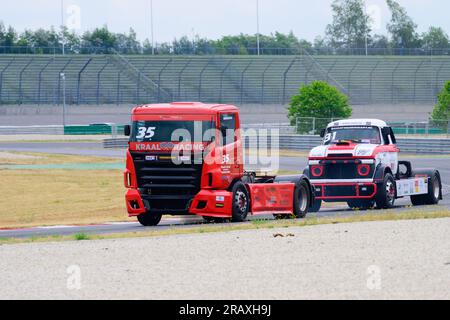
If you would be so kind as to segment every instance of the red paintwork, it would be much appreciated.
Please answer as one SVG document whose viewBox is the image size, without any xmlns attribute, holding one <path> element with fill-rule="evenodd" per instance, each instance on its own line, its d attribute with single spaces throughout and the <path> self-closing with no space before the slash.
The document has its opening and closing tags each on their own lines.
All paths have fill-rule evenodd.
<svg viewBox="0 0 450 320">
<path fill-rule="evenodd" d="M 146 209 L 145 208 L 139 192 L 138 190 L 134 189 L 128 189 L 126 195 L 126 204 L 129 216 L 132 217 L 137 216 L 143 213 L 145 213 Z M 139 205 L 139 209 L 133 209 L 129 203 L 133 201 L 136 201 Z"/>
<path fill-rule="evenodd" d="M 240 133 L 240 124 L 239 109 L 234 106 L 228 105 L 182 102 L 178 103 L 140 106 L 133 109 L 132 114 L 132 121 L 214 121 L 219 129 L 220 125 L 220 114 L 234 114 L 236 119 L 236 141 L 226 146 L 222 146 L 215 142 L 208 145 L 203 143 L 186 144 L 200 146 L 208 150 L 204 159 L 201 181 L 201 191 L 194 197 L 189 210 L 190 214 L 222 218 L 230 218 L 232 214 L 232 193 L 228 191 L 234 180 L 241 179 L 244 175 L 242 145 Z M 295 185 L 287 183 L 285 184 L 253 184 L 247 185 L 251 202 L 250 213 L 259 214 L 275 213 L 280 214 L 293 214 L 293 200 Z M 133 161 L 129 151 L 152 153 L 169 153 L 183 145 L 182 143 L 172 143 L 162 142 L 160 143 L 129 143 L 129 148 L 124 179 L 125 187 L 129 188 L 126 194 L 127 209 L 130 216 L 136 216 L 146 212 L 137 187 L 137 179 Z M 130 206 L 130 201 L 137 201 L 140 207 L 137 211 Z M 206 207 L 198 210 L 199 202 L 206 202 Z M 127 177 L 129 173 L 131 180 L 131 185 L 127 186 Z M 217 203 L 217 197 L 223 197 L 224 201 Z M 229 162 L 223 161 L 229 158 Z"/>
<path fill-rule="evenodd" d="M 285 184 L 249 184 L 248 186 L 251 196 L 251 207 L 253 214 L 278 211 L 293 214 L 293 208 L 294 198 L 293 198 L 295 186 L 292 182 Z"/>
<path fill-rule="evenodd" d="M 311 169 L 311 173 L 313 177 L 321 177 L 323 175 L 324 171 L 324 167 L 320 165 L 315 165 L 317 166 L 312 166 Z M 318 173 L 317 171 L 318 169 Z"/>
<path fill-rule="evenodd" d="M 366 164 L 359 164 L 357 168 L 358 174 L 363 177 L 367 177 L 370 173 L 371 172 L 371 168 L 370 165 Z M 364 169 L 364 173 L 363 171 Z"/>
<path fill-rule="evenodd" d="M 177 115 L 183 115 L 183 120 L 186 115 L 196 115 L 201 117 L 209 115 L 214 117 L 220 112 L 237 112 L 240 110 L 236 107 L 231 105 L 217 104 L 205 104 L 198 102 L 176 102 L 174 103 L 166 104 L 144 105 L 134 108 L 132 112 L 132 116 L 146 115 L 146 117 L 150 115 L 166 116 Z"/>
</svg>

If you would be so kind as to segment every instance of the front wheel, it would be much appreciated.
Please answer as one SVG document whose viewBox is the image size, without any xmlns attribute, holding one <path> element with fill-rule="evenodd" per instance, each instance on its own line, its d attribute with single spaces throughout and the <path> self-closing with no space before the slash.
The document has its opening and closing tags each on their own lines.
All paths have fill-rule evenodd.
<svg viewBox="0 0 450 320">
<path fill-rule="evenodd" d="M 156 226 L 160 223 L 162 216 L 162 214 L 159 214 L 150 212 L 146 212 L 138 216 L 137 218 L 141 225 L 145 226 L 146 227 L 152 226 Z"/>
<path fill-rule="evenodd" d="M 245 221 L 249 212 L 250 208 L 250 200 L 248 192 L 243 182 L 239 181 L 233 186 L 232 191 L 233 196 L 232 215 L 232 222 L 241 222 Z"/>
<path fill-rule="evenodd" d="M 392 174 L 387 173 L 384 178 L 383 183 L 379 187 L 376 198 L 376 204 L 378 209 L 388 209 L 393 208 L 395 203 L 396 197 L 396 185 L 395 180 Z"/>
</svg>

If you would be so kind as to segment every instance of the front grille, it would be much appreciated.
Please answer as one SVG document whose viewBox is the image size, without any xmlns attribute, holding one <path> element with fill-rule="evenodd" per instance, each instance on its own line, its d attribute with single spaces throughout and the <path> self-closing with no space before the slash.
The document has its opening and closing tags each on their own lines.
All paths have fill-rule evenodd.
<svg viewBox="0 0 450 320">
<path fill-rule="evenodd" d="M 177 165 L 170 159 L 170 155 L 160 155 L 141 153 L 131 153 L 133 158 L 136 171 L 138 187 L 141 191 L 143 198 L 149 200 L 151 209 L 164 210 L 187 210 L 190 202 L 200 190 L 202 170 L 202 164 L 197 162 L 192 159 L 191 164 L 183 164 Z M 151 156 L 151 160 L 147 160 L 146 156 Z"/>
<path fill-rule="evenodd" d="M 360 176 L 358 172 L 358 164 L 350 161 L 346 163 L 342 162 L 336 161 L 336 163 L 327 163 L 323 165 L 323 172 L 322 176 L 318 177 L 313 176 L 312 179 L 331 180 L 336 180 L 359 179 L 369 179 L 373 178 L 374 174 L 374 167 L 372 164 L 370 167 L 370 173 L 365 176 Z M 313 166 L 310 167 L 311 173 Z"/>
<path fill-rule="evenodd" d="M 351 197 L 356 196 L 357 192 L 357 186 L 332 186 L 328 187 L 329 186 L 325 187 L 325 197 Z"/>
</svg>

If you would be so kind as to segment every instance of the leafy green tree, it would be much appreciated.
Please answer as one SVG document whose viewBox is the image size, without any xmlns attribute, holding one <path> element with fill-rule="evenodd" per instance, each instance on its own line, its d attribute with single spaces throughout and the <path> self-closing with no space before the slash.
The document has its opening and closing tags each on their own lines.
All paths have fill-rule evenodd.
<svg viewBox="0 0 450 320">
<path fill-rule="evenodd" d="M 335 48 L 364 48 L 366 37 L 368 37 L 371 31 L 370 24 L 370 16 L 365 13 L 364 4 L 363 0 L 334 0 L 332 4 L 333 16 L 333 22 L 326 27 L 326 34 L 329 39 L 331 45 Z"/>
<path fill-rule="evenodd" d="M 448 34 L 441 28 L 439 27 L 430 27 L 430 29 L 422 35 L 422 37 L 423 47 L 427 49 L 431 48 L 434 49 L 442 49 L 449 48 L 450 46 L 450 42 Z"/>
<path fill-rule="evenodd" d="M 448 128 L 448 122 L 450 119 L 450 81 L 447 81 L 444 85 L 444 87 L 438 96 L 438 100 L 436 105 L 431 116 L 434 121 L 435 125 L 445 130 L 449 129 Z"/>
<path fill-rule="evenodd" d="M 80 53 L 81 38 L 73 31 L 71 33 L 66 26 L 62 26 L 59 35 L 61 42 L 64 42 L 65 50 L 65 52 L 70 53 Z"/>
<path fill-rule="evenodd" d="M 297 118 L 318 118 L 315 124 L 316 133 L 325 126 L 333 119 L 340 118 L 338 119 L 349 118 L 352 114 L 352 110 L 348 102 L 348 97 L 333 86 L 323 81 L 315 81 L 308 85 L 304 85 L 299 89 L 299 93 L 292 97 L 289 110 L 289 117 L 293 125 L 297 124 Z M 313 126 L 311 122 L 306 123 L 302 122 L 298 129 L 300 133 L 311 133 Z"/>
<path fill-rule="evenodd" d="M 142 50 L 141 43 L 137 40 L 137 36 L 135 31 L 131 28 L 130 29 L 128 34 L 123 33 L 119 33 L 115 35 L 116 37 L 116 42 L 115 49 L 119 52 L 123 54 L 136 54 L 141 53 Z"/>
<path fill-rule="evenodd" d="M 387 26 L 387 30 L 391 35 L 393 44 L 395 48 L 416 48 L 420 47 L 420 39 L 418 34 L 416 30 L 417 29 L 417 25 L 413 20 L 407 13 L 406 9 L 401 6 L 394 0 L 386 0 L 388 7 L 391 12 L 391 19 Z"/>
<path fill-rule="evenodd" d="M 195 52 L 195 41 L 191 40 L 186 36 L 184 36 L 179 39 L 175 39 L 172 43 L 173 49 L 174 54 L 194 54 Z"/>
<path fill-rule="evenodd" d="M 5 48 L 0 49 L 0 52 L 8 53 L 12 52 L 10 47 L 16 46 L 17 44 L 18 36 L 16 32 L 13 27 L 9 26 L 7 30 L 1 21 L 0 23 L 0 46 Z"/>
<path fill-rule="evenodd" d="M 94 31 L 88 31 L 83 34 L 82 39 L 83 53 L 89 52 L 88 47 L 97 47 L 99 53 L 108 53 L 112 49 L 117 48 L 117 36 L 113 33 L 108 30 L 107 26 L 103 26 L 105 27 L 95 29 Z"/>
<path fill-rule="evenodd" d="M 389 39 L 384 35 L 379 35 L 377 34 L 370 38 L 369 47 L 372 48 L 382 49 L 386 49 L 390 48 L 390 46 Z"/>
</svg>

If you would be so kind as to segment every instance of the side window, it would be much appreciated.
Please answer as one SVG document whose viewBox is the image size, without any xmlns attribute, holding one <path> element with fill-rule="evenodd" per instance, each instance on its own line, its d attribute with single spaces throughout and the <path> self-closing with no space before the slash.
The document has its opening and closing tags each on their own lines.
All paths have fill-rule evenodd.
<svg viewBox="0 0 450 320">
<path fill-rule="evenodd" d="M 222 137 L 223 145 L 227 145 L 231 144 L 235 142 L 236 120 L 236 118 L 234 114 L 222 114 L 220 118 L 220 129 Z"/>
</svg>

